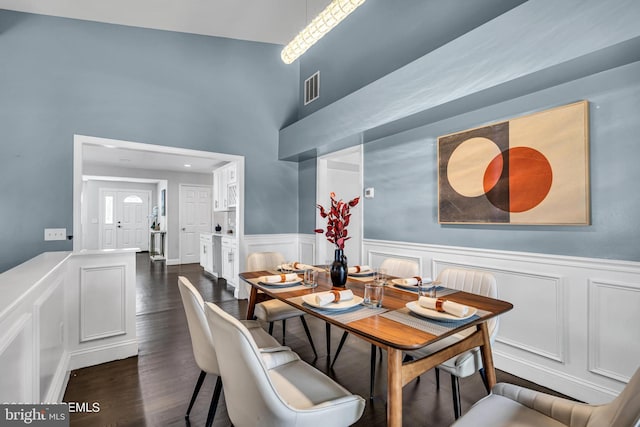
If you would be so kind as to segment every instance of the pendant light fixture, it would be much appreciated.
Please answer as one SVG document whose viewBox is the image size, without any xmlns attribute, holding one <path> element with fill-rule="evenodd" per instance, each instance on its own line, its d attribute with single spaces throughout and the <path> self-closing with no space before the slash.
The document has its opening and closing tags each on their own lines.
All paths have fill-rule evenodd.
<svg viewBox="0 0 640 427">
<path fill-rule="evenodd" d="M 314 44 L 366 0 L 332 0 L 330 4 L 303 29 L 281 52 L 281 57 L 284 63 L 290 64 L 303 54 Z"/>
</svg>

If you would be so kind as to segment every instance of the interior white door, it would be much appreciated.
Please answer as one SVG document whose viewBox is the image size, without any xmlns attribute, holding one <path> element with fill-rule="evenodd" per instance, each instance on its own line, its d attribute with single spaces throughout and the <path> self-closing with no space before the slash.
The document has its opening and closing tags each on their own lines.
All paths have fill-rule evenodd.
<svg viewBox="0 0 640 427">
<path fill-rule="evenodd" d="M 317 173 L 317 202 L 326 208 L 330 205 L 330 193 L 334 191 L 337 200 L 341 199 L 347 202 L 357 196 L 361 196 L 362 190 L 362 150 L 361 145 L 318 158 Z M 351 216 L 348 231 L 351 238 L 346 242 L 344 251 L 349 265 L 363 264 L 362 255 L 362 198 L 360 203 L 351 209 Z M 322 263 L 334 258 L 335 245 L 328 242 L 323 234 L 317 234 L 318 259 L 315 262 Z M 326 230 L 326 221 L 316 212 L 316 221 L 317 227 Z"/>
<path fill-rule="evenodd" d="M 147 251 L 149 243 L 149 206 L 150 192 L 145 190 L 105 190 L 101 192 L 100 224 L 101 228 L 100 235 L 100 248 L 105 249 L 137 248 L 141 251 Z"/>
<path fill-rule="evenodd" d="M 211 232 L 212 213 L 211 208 L 211 187 L 203 186 L 183 185 L 181 184 L 179 188 L 179 212 L 180 234 L 180 264 L 199 263 L 199 257 L 200 233 Z"/>
</svg>

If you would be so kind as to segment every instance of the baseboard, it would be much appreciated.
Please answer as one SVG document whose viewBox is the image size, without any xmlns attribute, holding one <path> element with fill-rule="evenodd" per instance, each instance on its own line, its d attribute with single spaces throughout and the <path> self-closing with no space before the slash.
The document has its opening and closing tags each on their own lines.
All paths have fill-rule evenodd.
<svg viewBox="0 0 640 427">
<path fill-rule="evenodd" d="M 572 397 L 581 401 L 588 402 L 594 404 L 603 403 L 607 403 L 614 399 L 620 392 L 610 389 L 578 377 L 544 366 L 494 350 L 493 355 L 496 368 L 512 374 L 521 378 L 531 381 Z"/>
<path fill-rule="evenodd" d="M 138 354 L 138 345 L 137 340 L 133 339 L 112 344 L 94 347 L 89 349 L 73 351 L 70 355 L 69 370 L 73 370 L 121 359 L 127 358 Z"/>
<path fill-rule="evenodd" d="M 181 264 L 180 259 L 166 259 L 165 263 L 167 264 L 165 265 L 179 265 Z"/>
</svg>

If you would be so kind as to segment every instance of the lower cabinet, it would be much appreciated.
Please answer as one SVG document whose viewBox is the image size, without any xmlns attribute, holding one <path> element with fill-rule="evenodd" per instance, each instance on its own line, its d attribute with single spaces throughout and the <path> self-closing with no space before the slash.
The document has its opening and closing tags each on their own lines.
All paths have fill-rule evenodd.
<svg viewBox="0 0 640 427">
<path fill-rule="evenodd" d="M 234 239 L 223 237 L 221 240 L 221 276 L 226 279 L 227 283 L 235 287 L 237 283 L 237 277 L 238 273 L 236 270 L 237 244 L 236 240 Z"/>
<path fill-rule="evenodd" d="M 200 234 L 200 264 L 206 272 L 217 277 L 218 275 L 218 266 L 216 260 L 217 256 L 216 258 L 216 250 L 215 240 L 211 233 Z"/>
</svg>

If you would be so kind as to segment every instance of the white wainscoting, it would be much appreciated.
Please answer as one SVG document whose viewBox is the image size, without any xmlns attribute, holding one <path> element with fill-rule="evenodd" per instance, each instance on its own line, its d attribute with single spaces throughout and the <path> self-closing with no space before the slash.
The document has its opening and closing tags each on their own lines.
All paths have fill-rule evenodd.
<svg viewBox="0 0 640 427">
<path fill-rule="evenodd" d="M 635 262 L 445 246 L 365 239 L 363 243 L 363 262 L 373 267 L 379 266 L 386 257 L 399 257 L 409 259 L 419 263 L 421 275 L 435 277 L 443 270 L 450 267 L 482 270 L 493 273 L 497 279 L 499 297 L 514 304 L 514 309 L 502 316 L 499 333 L 494 348 L 494 359 L 497 368 L 587 402 L 598 403 L 609 401 L 620 392 L 630 377 L 640 365 L 640 262 Z M 279 234 L 275 235 L 245 235 L 244 254 L 259 251 L 281 251 L 287 259 L 308 263 L 315 262 L 315 235 L 303 234 Z"/>
<path fill-rule="evenodd" d="M 84 251 L 79 253 L 51 252 L 42 254 L 0 275 L 0 402 L 58 402 L 62 399 L 70 370 L 136 355 L 138 350 L 135 325 L 135 251 Z"/>
<path fill-rule="evenodd" d="M 392 256 L 412 259 L 419 263 L 422 275 L 434 277 L 448 267 L 484 270 L 495 275 L 498 285 L 499 298 L 511 302 L 515 309 L 502 316 L 494 350 L 495 367 L 582 400 L 593 403 L 609 401 L 616 396 L 640 364 L 640 263 L 634 262 L 491 250 L 364 239 L 363 259 L 376 268 L 385 257 Z"/>
</svg>

